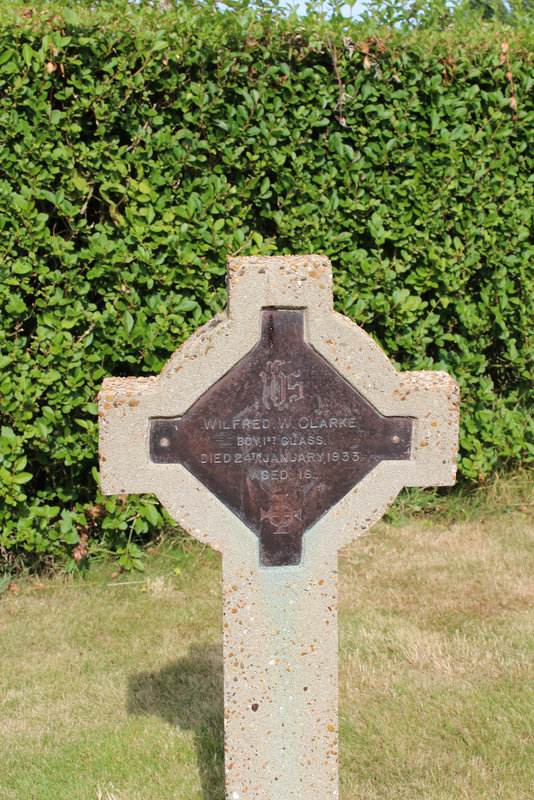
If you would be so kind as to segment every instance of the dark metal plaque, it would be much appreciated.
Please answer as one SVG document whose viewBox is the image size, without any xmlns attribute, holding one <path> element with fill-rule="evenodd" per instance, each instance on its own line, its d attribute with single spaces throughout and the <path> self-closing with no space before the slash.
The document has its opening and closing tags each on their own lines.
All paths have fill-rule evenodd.
<svg viewBox="0 0 534 800">
<path fill-rule="evenodd" d="M 265 310 L 262 314 L 262 336 L 255 349 L 215 384 L 180 418 L 152 419 L 150 425 L 150 457 L 154 462 L 164 464 L 180 463 L 227 506 L 260 538 L 260 563 L 267 566 L 300 564 L 302 535 L 382 460 L 411 458 L 412 419 L 382 416 L 303 340 L 303 311 Z"/>
</svg>

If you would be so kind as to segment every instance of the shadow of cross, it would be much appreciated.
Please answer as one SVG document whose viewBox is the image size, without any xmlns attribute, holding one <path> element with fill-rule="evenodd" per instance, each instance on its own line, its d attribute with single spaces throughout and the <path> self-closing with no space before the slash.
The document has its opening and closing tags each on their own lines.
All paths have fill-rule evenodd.
<svg viewBox="0 0 534 800">
<path fill-rule="evenodd" d="M 260 563 L 267 567 L 300 564 L 302 535 L 383 459 L 393 460 L 410 459 L 411 452 L 412 419 L 382 416 L 320 356 L 304 340 L 304 316 L 302 311 L 269 309 L 262 312 L 261 337 L 257 346 L 198 400 L 183 417 L 152 419 L 150 429 L 150 458 L 157 464 L 180 463 L 242 520 L 260 538 Z"/>
<path fill-rule="evenodd" d="M 127 714 L 137 716 L 158 716 L 174 728 L 192 732 L 203 796 L 204 800 L 224 800 L 223 691 L 223 669 L 222 646 L 212 645 L 193 645 L 187 655 L 174 662 L 154 671 L 140 672 L 130 675 L 128 679 L 127 704 Z"/>
<path fill-rule="evenodd" d="M 331 264 L 323 255 L 230 259 L 228 266 L 228 308 L 189 337 L 154 378 L 106 378 L 99 396 L 101 485 L 104 494 L 154 493 L 174 520 L 193 536 L 222 553 L 225 766 L 226 796 L 235 800 L 338 800 L 337 615 L 337 561 L 339 549 L 367 531 L 382 516 L 403 486 L 447 485 L 455 481 L 458 428 L 458 387 L 450 376 L 440 371 L 398 372 L 378 345 L 361 328 L 333 310 Z"/>
</svg>

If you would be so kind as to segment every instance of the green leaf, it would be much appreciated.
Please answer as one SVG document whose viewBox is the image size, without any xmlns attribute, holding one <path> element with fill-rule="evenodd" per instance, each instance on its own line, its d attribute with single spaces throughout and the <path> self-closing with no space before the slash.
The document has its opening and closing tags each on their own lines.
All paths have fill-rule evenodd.
<svg viewBox="0 0 534 800">
<path fill-rule="evenodd" d="M 74 9 L 70 8 L 63 8 L 62 13 L 63 17 L 66 22 L 71 25 L 76 25 L 80 22 L 80 18 L 78 14 Z"/>
<path fill-rule="evenodd" d="M 148 503 L 143 506 L 143 512 L 146 519 L 154 526 L 158 525 L 161 520 L 160 515 L 158 511 L 154 505 Z"/>
<path fill-rule="evenodd" d="M 134 319 L 132 315 L 129 311 L 125 311 L 123 317 L 124 322 L 126 329 L 129 334 L 132 330 L 134 325 Z"/>
<path fill-rule="evenodd" d="M 192 299 L 183 297 L 178 303 L 174 305 L 174 311 L 179 312 L 185 312 L 190 311 L 198 307 L 198 303 Z"/>
<path fill-rule="evenodd" d="M 21 485 L 26 483 L 33 479 L 33 474 L 26 472 L 18 472 L 13 476 L 13 480 L 15 484 Z"/>
<path fill-rule="evenodd" d="M 22 47 L 22 55 L 25 63 L 27 67 L 31 66 L 32 60 L 35 54 L 32 49 L 28 44 L 29 43 L 24 43 Z"/>
<path fill-rule="evenodd" d="M 80 192 L 87 193 L 89 190 L 89 185 L 84 177 L 79 175 L 75 175 L 72 179 L 73 184 Z"/>
</svg>

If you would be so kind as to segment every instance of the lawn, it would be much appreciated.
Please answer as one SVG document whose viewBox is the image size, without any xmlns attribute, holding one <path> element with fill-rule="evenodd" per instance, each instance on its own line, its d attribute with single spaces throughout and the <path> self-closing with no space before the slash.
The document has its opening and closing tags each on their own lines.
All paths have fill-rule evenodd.
<svg viewBox="0 0 534 800">
<path fill-rule="evenodd" d="M 482 503 L 469 513 L 460 504 L 443 515 L 404 519 L 402 524 L 381 524 L 344 551 L 340 564 L 340 798 L 344 800 L 532 800 L 534 793 L 534 530 L 532 493 L 524 483 L 519 491 L 508 490 L 503 501 Z M 0 595 L 0 800 L 218 800 L 224 799 L 220 569 L 219 556 L 180 536 L 166 539 L 148 558 L 146 573 L 114 576 L 114 564 L 101 563 L 91 568 L 87 578 L 20 578 Z"/>
</svg>

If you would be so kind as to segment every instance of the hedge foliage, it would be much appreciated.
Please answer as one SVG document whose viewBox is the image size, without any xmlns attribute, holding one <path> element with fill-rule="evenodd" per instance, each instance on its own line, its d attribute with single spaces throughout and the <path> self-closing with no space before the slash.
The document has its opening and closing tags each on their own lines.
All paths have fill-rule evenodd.
<svg viewBox="0 0 534 800">
<path fill-rule="evenodd" d="M 0 102 L 1 390 L 0 478 L 2 489 L 0 548 L 5 559 L 28 553 L 43 559 L 70 554 L 72 565 L 94 550 L 119 552 L 124 567 L 139 566 L 140 547 L 162 524 L 159 507 L 149 498 L 104 498 L 98 493 L 96 393 L 104 375 L 153 375 L 191 331 L 225 306 L 225 258 L 235 255 L 324 252 L 334 262 L 336 308 L 365 327 L 402 369 L 445 368 L 459 380 L 463 395 L 460 470 L 466 480 L 482 480 L 498 467 L 534 462 L 532 313 L 534 289 L 532 229 L 534 127 L 532 34 L 501 26 L 417 25 L 411 31 L 329 23 L 316 14 L 303 22 L 253 10 L 224 11 L 213 6 L 182 3 L 171 14 L 146 6 L 101 3 L 96 9 L 20 6 L 4 3 L 0 28 Z"/>
</svg>

